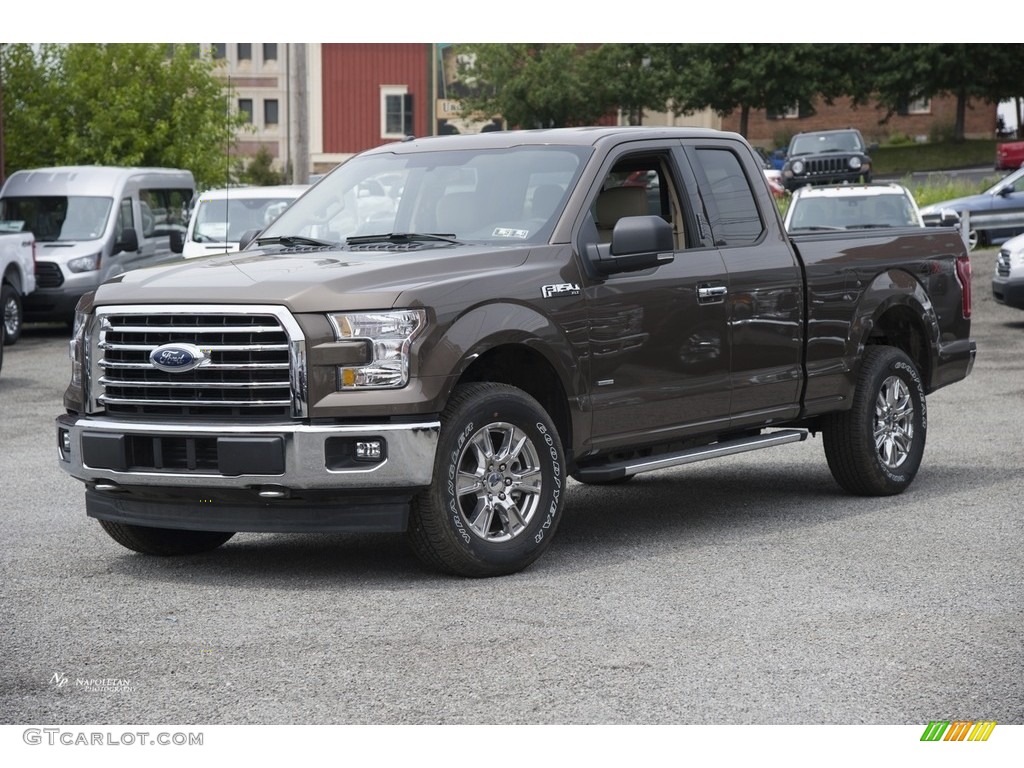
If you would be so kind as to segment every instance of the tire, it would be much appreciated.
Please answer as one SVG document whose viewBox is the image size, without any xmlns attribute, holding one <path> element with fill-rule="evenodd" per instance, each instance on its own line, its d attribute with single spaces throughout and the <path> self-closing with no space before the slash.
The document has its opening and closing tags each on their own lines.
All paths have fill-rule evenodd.
<svg viewBox="0 0 1024 768">
<path fill-rule="evenodd" d="M 869 346 L 863 357 L 851 410 L 829 416 L 822 425 L 824 449 L 829 468 L 838 484 L 850 493 L 868 496 L 883 496 L 899 494 L 907 488 L 916 476 L 923 456 L 927 427 L 926 403 L 923 383 L 914 364 L 906 354 L 892 346 Z"/>
<path fill-rule="evenodd" d="M 564 456 L 559 436 L 548 414 L 533 398 L 517 388 L 493 383 L 472 383 L 457 387 L 443 413 L 432 486 L 414 498 L 408 529 L 409 544 L 422 562 L 434 570 L 467 577 L 490 577 L 518 572 L 533 563 L 550 545 L 561 516 L 565 495 Z"/>
<path fill-rule="evenodd" d="M 230 539 L 235 534 L 231 532 L 201 531 L 157 528 L 100 520 L 100 525 L 110 537 L 126 548 L 143 554 L 161 556 L 177 556 L 197 554 L 207 552 L 217 548 Z"/>
<path fill-rule="evenodd" d="M 0 291 L 0 306 L 2 306 L 2 319 L 6 333 L 6 345 L 14 345 L 20 337 L 24 320 L 21 296 L 14 286 L 5 282 Z"/>
</svg>

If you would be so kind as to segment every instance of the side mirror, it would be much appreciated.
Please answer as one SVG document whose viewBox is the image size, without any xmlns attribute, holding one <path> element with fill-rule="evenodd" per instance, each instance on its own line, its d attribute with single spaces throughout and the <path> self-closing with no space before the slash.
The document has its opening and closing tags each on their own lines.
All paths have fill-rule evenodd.
<svg viewBox="0 0 1024 768">
<path fill-rule="evenodd" d="M 176 254 L 182 254 L 184 249 L 184 238 L 183 234 L 180 230 L 174 229 L 169 232 L 169 245 L 172 252 Z"/>
<path fill-rule="evenodd" d="M 949 208 L 943 208 L 940 212 L 939 226 L 957 226 L 960 222 L 960 216 L 956 210 Z"/>
<path fill-rule="evenodd" d="M 113 250 L 114 254 L 121 252 L 135 252 L 139 250 L 139 245 L 137 231 L 133 228 L 125 228 L 122 232 L 120 238 L 115 242 Z"/>
<path fill-rule="evenodd" d="M 240 238 L 239 243 L 239 250 L 243 250 L 256 239 L 262 230 L 258 229 L 252 229 L 244 232 Z"/>
<path fill-rule="evenodd" d="M 999 189 L 997 194 L 1001 197 L 1006 197 L 1015 192 L 1014 184 L 1009 184 Z"/>
<path fill-rule="evenodd" d="M 867 153 L 872 153 L 877 152 L 879 148 L 879 144 L 876 142 L 872 142 L 874 143 L 869 144 L 867 148 Z"/>
<path fill-rule="evenodd" d="M 674 238 L 672 226 L 657 215 L 624 217 L 615 223 L 610 244 L 591 244 L 588 248 L 588 254 L 596 271 L 603 276 L 624 272 L 646 270 L 674 261 Z"/>
</svg>

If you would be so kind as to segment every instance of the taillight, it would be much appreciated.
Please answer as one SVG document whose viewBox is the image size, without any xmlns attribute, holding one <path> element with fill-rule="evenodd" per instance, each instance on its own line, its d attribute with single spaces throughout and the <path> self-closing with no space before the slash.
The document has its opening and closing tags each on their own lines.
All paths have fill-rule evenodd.
<svg viewBox="0 0 1024 768">
<path fill-rule="evenodd" d="M 969 255 L 965 254 L 957 257 L 955 265 L 956 274 L 961 287 L 962 295 L 962 314 L 965 319 L 971 318 L 971 287 L 972 269 Z"/>
</svg>

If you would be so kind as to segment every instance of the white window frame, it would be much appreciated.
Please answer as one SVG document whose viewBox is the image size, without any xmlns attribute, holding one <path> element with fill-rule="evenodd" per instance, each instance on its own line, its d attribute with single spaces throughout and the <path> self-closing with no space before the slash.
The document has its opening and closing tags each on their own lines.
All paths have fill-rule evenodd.
<svg viewBox="0 0 1024 768">
<path fill-rule="evenodd" d="M 398 96 L 404 98 L 408 93 L 408 86 L 404 85 L 380 85 L 380 133 L 382 138 L 391 139 L 400 139 L 405 138 L 405 132 L 391 133 L 387 133 L 387 98 L 390 96 Z"/>
</svg>

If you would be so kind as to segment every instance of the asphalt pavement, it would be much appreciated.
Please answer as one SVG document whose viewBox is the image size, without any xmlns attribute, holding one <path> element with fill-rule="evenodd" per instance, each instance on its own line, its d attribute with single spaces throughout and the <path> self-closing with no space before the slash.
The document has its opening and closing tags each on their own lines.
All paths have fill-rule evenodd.
<svg viewBox="0 0 1024 768">
<path fill-rule="evenodd" d="M 0 604 L 0 724 L 919 724 L 957 718 L 1024 723 L 1024 582 L 1020 568 L 1024 532 L 1018 482 L 1024 459 L 1019 431 L 1024 400 L 1024 313 L 994 304 L 988 287 L 996 250 L 975 252 L 974 330 L 979 356 L 972 376 L 929 397 L 928 440 L 922 469 L 908 493 L 888 499 L 845 496 L 829 475 L 819 440 L 639 476 L 624 487 L 572 487 L 556 542 L 541 560 L 521 574 L 489 580 L 447 578 L 423 571 L 400 536 L 240 534 L 214 553 L 175 559 L 142 557 L 118 546 L 85 514 L 82 487 L 57 469 L 54 425 L 70 370 L 63 326 L 29 326 L 19 344 L 8 348 L 0 378 Z"/>
</svg>

